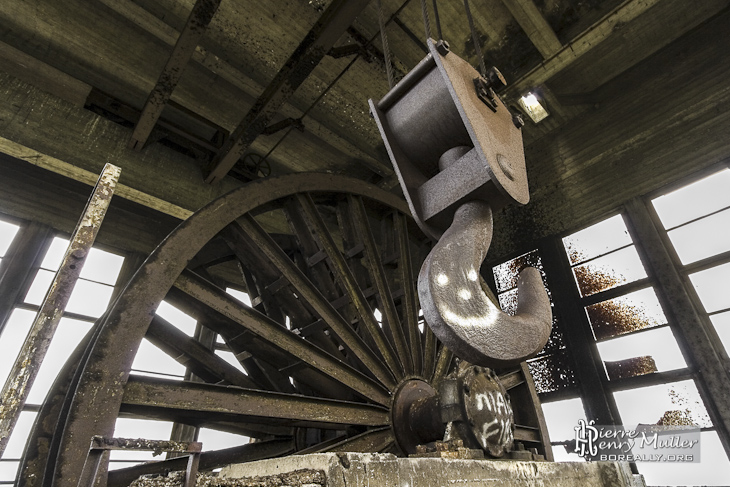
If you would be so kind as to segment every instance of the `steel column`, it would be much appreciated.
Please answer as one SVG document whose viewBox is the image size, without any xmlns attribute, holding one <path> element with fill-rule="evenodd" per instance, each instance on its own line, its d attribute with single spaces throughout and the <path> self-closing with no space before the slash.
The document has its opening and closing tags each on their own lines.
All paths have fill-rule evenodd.
<svg viewBox="0 0 730 487">
<path fill-rule="evenodd" d="M 670 318 L 670 326 L 676 333 L 678 342 L 697 381 L 698 388 L 726 451 L 730 453 L 730 374 L 710 336 L 714 334 L 711 324 L 698 311 L 701 307 L 700 302 L 694 303 L 686 278 L 679 273 L 645 203 L 638 197 L 625 204 L 629 222 L 628 229 L 637 245 L 637 249 L 647 267 L 647 271 L 654 279 L 656 289 L 663 308 Z"/>
<path fill-rule="evenodd" d="M 2 393 L 2 407 L 0 411 L 0 457 L 4 451 L 14 426 L 24 405 L 64 311 L 108 208 L 122 169 L 108 163 L 104 168 L 95 187 L 78 224 L 72 235 L 72 239 L 57 273 L 44 300 L 5 384 Z"/>
</svg>

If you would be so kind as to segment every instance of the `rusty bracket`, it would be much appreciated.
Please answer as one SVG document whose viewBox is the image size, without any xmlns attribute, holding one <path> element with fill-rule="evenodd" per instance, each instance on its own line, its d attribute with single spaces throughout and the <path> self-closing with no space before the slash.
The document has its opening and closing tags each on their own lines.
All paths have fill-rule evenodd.
<svg viewBox="0 0 730 487">
<path fill-rule="evenodd" d="M 189 454 L 185 474 L 183 487 L 195 487 L 202 447 L 202 442 L 180 442 L 164 440 L 154 440 L 119 438 L 108 438 L 100 436 L 94 436 L 91 440 L 89 452 L 82 476 L 78 483 L 78 487 L 93 487 L 98 481 L 97 477 L 103 460 L 109 451 L 116 450 L 151 451 L 156 455 L 164 451 L 171 452 L 185 453 Z"/>
</svg>

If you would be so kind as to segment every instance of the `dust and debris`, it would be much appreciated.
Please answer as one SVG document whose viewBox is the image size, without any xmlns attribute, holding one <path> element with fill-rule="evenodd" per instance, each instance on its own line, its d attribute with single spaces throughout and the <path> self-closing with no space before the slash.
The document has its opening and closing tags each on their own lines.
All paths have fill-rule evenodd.
<svg viewBox="0 0 730 487">
<path fill-rule="evenodd" d="M 691 416 L 691 411 L 688 409 L 684 410 L 674 410 L 666 411 L 656 424 L 666 426 L 695 426 Z"/>
<path fill-rule="evenodd" d="M 589 296 L 605 290 L 610 289 L 626 282 L 626 277 L 618 273 L 612 269 L 601 268 L 592 264 L 575 267 L 573 270 L 582 296 Z"/>
<path fill-rule="evenodd" d="M 659 320 L 652 316 L 648 315 L 645 309 L 617 300 L 609 300 L 586 307 L 586 311 L 594 333 L 595 338 L 598 340 L 609 338 L 639 330 L 654 327 L 662 324 Z"/>
<path fill-rule="evenodd" d="M 325 471 L 310 469 L 301 469 L 290 472 L 268 476 L 245 477 L 236 479 L 226 478 L 220 478 L 215 474 L 201 473 L 197 475 L 196 487 L 323 487 L 327 486 Z M 184 480 L 184 472 L 172 472 L 166 475 L 148 475 L 141 477 L 130 484 L 130 487 L 182 487 Z"/>
<path fill-rule="evenodd" d="M 655 362 L 652 356 L 642 356 L 616 361 L 604 361 L 607 374 L 610 380 L 614 380 L 643 375 L 653 373 L 659 371 Z"/>
<path fill-rule="evenodd" d="M 545 393 L 568 389 L 576 385 L 576 381 L 575 374 L 570 364 L 569 356 L 565 350 L 559 350 L 554 353 L 535 359 L 527 361 L 528 367 L 535 383 L 536 389 L 538 393 Z"/>
</svg>

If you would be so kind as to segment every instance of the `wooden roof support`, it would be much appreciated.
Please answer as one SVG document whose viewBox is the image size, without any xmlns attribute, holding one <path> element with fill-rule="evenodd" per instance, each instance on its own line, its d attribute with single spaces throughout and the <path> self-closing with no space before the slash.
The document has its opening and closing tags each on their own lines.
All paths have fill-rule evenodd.
<svg viewBox="0 0 730 487">
<path fill-rule="evenodd" d="M 207 27 L 218 8 L 221 0 L 197 0 L 177 40 L 168 60 L 147 100 L 128 144 L 129 148 L 139 150 L 143 148 L 164 108 L 172 94 Z"/>
<path fill-rule="evenodd" d="M 205 182 L 212 183 L 221 180 L 237 162 L 242 154 L 266 127 L 271 119 L 296 90 L 307 78 L 363 9 L 367 6 L 370 0 L 334 0 L 327 8 L 320 18 L 264 91 L 236 129 L 219 151 L 211 164 Z"/>
<path fill-rule="evenodd" d="M 524 92 L 544 83 L 602 42 L 606 40 L 616 31 L 618 27 L 635 19 L 658 3 L 663 0 L 627 0 L 571 42 L 558 51 L 509 87 L 504 94 L 509 99 L 513 99 Z"/>
<path fill-rule="evenodd" d="M 563 47 L 552 28 L 547 22 L 532 0 L 502 0 L 504 4 L 540 53 L 544 59 L 548 59 Z"/>
</svg>

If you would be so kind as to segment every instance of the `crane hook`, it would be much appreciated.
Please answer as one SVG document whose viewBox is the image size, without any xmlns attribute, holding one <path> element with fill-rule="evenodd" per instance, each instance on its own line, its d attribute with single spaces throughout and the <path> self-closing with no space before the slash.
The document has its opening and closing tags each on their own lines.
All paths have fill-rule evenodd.
<svg viewBox="0 0 730 487">
<path fill-rule="evenodd" d="M 457 209 L 452 223 L 426 258 L 418 278 L 418 292 L 425 319 L 437 337 L 458 356 L 472 363 L 494 368 L 517 364 L 537 354 L 546 344 L 551 332 L 552 318 L 550 303 L 538 270 L 529 266 L 520 272 L 518 280 L 518 304 L 516 316 L 511 316 L 500 309 L 493 295 L 481 278 L 479 271 L 491 242 L 493 226 L 491 206 L 483 201 L 472 201 L 463 204 Z"/>
</svg>

